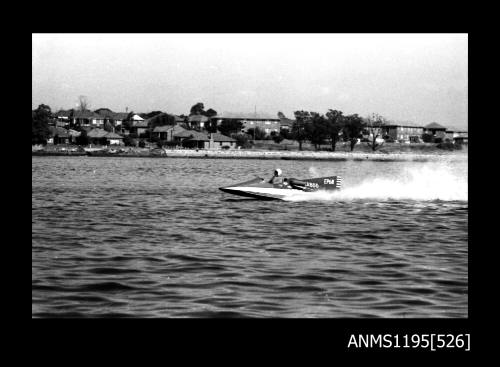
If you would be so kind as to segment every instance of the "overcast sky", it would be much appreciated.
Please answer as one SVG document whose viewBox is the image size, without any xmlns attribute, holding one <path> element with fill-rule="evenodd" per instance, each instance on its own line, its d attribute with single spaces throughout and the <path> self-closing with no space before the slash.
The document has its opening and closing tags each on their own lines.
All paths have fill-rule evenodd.
<svg viewBox="0 0 500 367">
<path fill-rule="evenodd" d="M 91 109 L 106 107 L 117 112 L 131 111 L 142 112 L 160 110 L 176 114 L 188 114 L 191 106 L 197 102 L 203 102 L 206 109 L 212 108 L 219 112 L 254 112 L 255 106 L 258 111 L 275 115 L 280 111 L 293 118 L 293 111 L 304 110 L 326 113 L 328 109 L 340 109 L 346 114 L 358 113 L 363 116 L 373 113 L 378 113 L 390 119 L 425 124 L 435 121 L 444 125 L 462 128 L 467 128 L 468 88 L 468 36 L 463 34 L 108 34 L 32 34 L 32 109 L 45 102 L 54 110 L 74 108 L 80 94 L 88 97 Z"/>
</svg>

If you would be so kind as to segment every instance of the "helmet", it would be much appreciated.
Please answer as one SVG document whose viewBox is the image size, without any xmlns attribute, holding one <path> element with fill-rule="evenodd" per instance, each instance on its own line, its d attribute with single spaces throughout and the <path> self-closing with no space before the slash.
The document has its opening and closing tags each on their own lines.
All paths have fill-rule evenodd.
<svg viewBox="0 0 500 367">
<path fill-rule="evenodd" d="M 275 176 L 281 176 L 282 173 L 281 168 L 280 170 L 279 168 L 275 170 L 274 173 Z"/>
</svg>

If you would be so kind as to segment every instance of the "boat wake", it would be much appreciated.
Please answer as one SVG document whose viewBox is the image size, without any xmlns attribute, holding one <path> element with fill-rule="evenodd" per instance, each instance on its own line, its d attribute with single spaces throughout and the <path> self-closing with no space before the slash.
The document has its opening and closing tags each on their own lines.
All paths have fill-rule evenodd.
<svg viewBox="0 0 500 367">
<path fill-rule="evenodd" d="M 294 193 L 283 198 L 283 200 L 290 201 L 309 201 L 313 200 L 324 201 L 374 200 L 380 201 L 385 200 L 405 200 L 428 201 L 438 200 L 447 201 L 468 201 L 468 193 L 467 172 L 462 176 L 455 174 L 446 166 L 426 166 L 419 168 L 410 168 L 406 169 L 397 176 L 387 177 L 379 177 L 366 179 L 361 182 L 350 187 L 346 177 L 344 188 L 339 191 L 330 191 L 328 192 L 323 190 L 314 192 Z"/>
</svg>

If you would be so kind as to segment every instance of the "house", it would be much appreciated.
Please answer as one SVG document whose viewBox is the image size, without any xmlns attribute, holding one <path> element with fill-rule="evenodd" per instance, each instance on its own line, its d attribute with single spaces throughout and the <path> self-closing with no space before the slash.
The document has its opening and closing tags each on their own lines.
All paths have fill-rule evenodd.
<svg viewBox="0 0 500 367">
<path fill-rule="evenodd" d="M 191 128 L 198 129 L 202 129 L 204 128 L 206 123 L 210 120 L 207 116 L 201 115 L 190 115 L 188 118 L 188 124 Z"/>
<path fill-rule="evenodd" d="M 49 130 L 50 132 L 48 140 L 47 138 L 47 143 L 50 144 L 69 144 L 71 140 L 71 137 L 67 130 L 61 127 L 59 127 L 49 126 Z"/>
<path fill-rule="evenodd" d="M 185 130 L 185 131 L 175 134 L 173 138 L 180 141 L 184 147 L 190 148 L 203 149 L 220 149 L 226 146 L 230 148 L 236 148 L 236 140 L 230 137 L 223 135 L 219 133 L 212 133 L 208 134 L 203 132 L 199 132 L 194 130 Z"/>
<path fill-rule="evenodd" d="M 242 132 L 246 132 L 249 129 L 258 127 L 264 131 L 269 135 L 272 131 L 279 132 L 280 130 L 280 118 L 272 116 L 273 115 L 262 113 L 237 113 L 225 112 L 221 114 L 214 117 L 217 121 L 217 126 L 225 120 L 237 120 L 242 122 L 243 124 Z"/>
<path fill-rule="evenodd" d="M 116 133 L 112 132 L 108 132 L 105 136 L 109 145 L 123 145 L 123 137 L 120 135 Z"/>
<path fill-rule="evenodd" d="M 468 144 L 468 131 L 455 131 L 452 138 L 454 142 L 454 143 L 461 144 Z"/>
<path fill-rule="evenodd" d="M 131 133 L 135 133 L 139 135 L 145 133 L 148 129 L 149 125 L 147 121 L 137 114 L 128 114 L 126 118 L 121 121 L 120 125 L 124 125 L 124 123 L 128 123 L 126 125 L 130 127 L 130 128 L 123 126 L 120 129 L 122 133 L 127 134 Z"/>
<path fill-rule="evenodd" d="M 393 140 L 402 142 L 411 143 L 417 143 L 421 141 L 421 137 L 425 129 L 421 126 L 406 122 L 407 123 L 389 123 L 383 126 L 383 136 L 388 137 Z"/>
<path fill-rule="evenodd" d="M 87 132 L 87 137 L 89 138 L 89 142 L 93 144 L 101 144 L 106 143 L 105 135 L 108 133 L 107 131 L 99 128 L 94 128 Z"/>
<path fill-rule="evenodd" d="M 54 116 L 55 124 L 56 127 L 65 127 L 69 126 L 73 110 L 59 110 L 52 116 Z"/>
<path fill-rule="evenodd" d="M 97 128 L 91 130 L 87 133 L 90 143 L 94 144 L 107 145 L 123 145 L 123 137 L 120 135 L 113 132 L 108 132 L 105 130 Z"/>
<path fill-rule="evenodd" d="M 114 127 L 116 127 L 122 125 L 123 121 L 127 119 L 129 113 L 125 112 L 114 112 L 111 110 L 107 108 L 101 108 L 94 111 L 94 112 L 102 116 L 108 121 L 112 122 Z"/>
<path fill-rule="evenodd" d="M 186 122 L 186 118 L 182 115 L 183 116 L 174 115 L 175 119 L 175 123 L 178 124 L 184 123 Z"/>
<path fill-rule="evenodd" d="M 130 113 L 124 112 L 114 112 L 112 117 L 115 123 L 115 126 L 121 126 L 123 122 L 124 121 L 126 120 L 129 114 Z"/>
<path fill-rule="evenodd" d="M 283 130 L 291 131 L 293 126 L 293 123 L 296 121 L 285 117 L 281 117 L 283 118 L 280 118 L 280 131 Z"/>
<path fill-rule="evenodd" d="M 146 120 L 136 120 L 132 126 L 130 130 L 131 133 L 135 133 L 139 136 L 140 136 L 148 131 L 149 127 L 149 122 Z"/>
<path fill-rule="evenodd" d="M 135 124 L 136 123 L 142 121 L 144 121 L 144 118 L 143 118 L 137 114 L 133 114 L 133 115 L 127 118 L 126 120 L 131 121 Z"/>
<path fill-rule="evenodd" d="M 224 135 L 219 133 L 211 133 L 209 137 L 209 143 L 210 141 L 209 149 L 222 149 L 223 147 L 236 148 L 236 140 L 233 138 Z"/>
<path fill-rule="evenodd" d="M 104 124 L 106 118 L 99 114 L 89 110 L 85 110 L 81 111 L 74 111 L 71 119 L 73 126 L 88 127 L 102 127 Z"/>
<path fill-rule="evenodd" d="M 455 132 L 456 131 L 452 130 L 447 129 L 445 132 L 445 139 L 448 140 L 452 141 L 454 136 Z"/>
<path fill-rule="evenodd" d="M 153 129 L 152 135 L 157 137 L 162 140 L 170 141 L 174 141 L 174 135 L 187 131 L 187 130 L 182 127 L 178 125 L 173 126 L 169 125 L 165 125 L 163 126 L 158 126 Z"/>
<path fill-rule="evenodd" d="M 437 142 L 444 140 L 446 137 L 446 127 L 443 126 L 435 122 L 433 122 L 423 127 L 425 128 L 424 129 L 424 134 L 427 134 L 432 136 L 434 141 Z"/>
</svg>

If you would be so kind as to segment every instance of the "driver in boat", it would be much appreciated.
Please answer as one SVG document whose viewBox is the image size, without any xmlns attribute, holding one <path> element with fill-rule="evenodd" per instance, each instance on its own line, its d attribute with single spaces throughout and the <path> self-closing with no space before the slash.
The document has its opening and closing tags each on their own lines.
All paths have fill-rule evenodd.
<svg viewBox="0 0 500 367">
<path fill-rule="evenodd" d="M 286 185 L 288 184 L 287 179 L 282 177 L 282 170 L 278 168 L 278 169 L 275 170 L 274 173 L 273 177 L 269 180 L 269 183 L 273 184 Z"/>
</svg>

